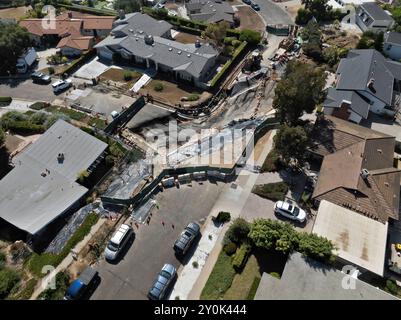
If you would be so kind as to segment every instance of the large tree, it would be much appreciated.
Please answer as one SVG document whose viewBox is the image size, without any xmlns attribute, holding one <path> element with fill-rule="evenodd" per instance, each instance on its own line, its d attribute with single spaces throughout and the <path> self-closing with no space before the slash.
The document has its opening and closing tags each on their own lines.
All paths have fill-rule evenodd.
<svg viewBox="0 0 401 320">
<path fill-rule="evenodd" d="M 125 13 L 139 12 L 140 10 L 140 5 L 139 1 L 135 0 L 115 0 L 114 5 L 114 9 L 117 10 L 124 10 Z"/>
<path fill-rule="evenodd" d="M 276 110 L 276 115 L 280 122 L 295 125 L 304 112 L 311 113 L 317 104 L 322 100 L 324 96 L 322 91 L 325 84 L 326 74 L 321 69 L 309 64 L 295 61 L 291 61 L 287 65 L 284 75 L 277 85 L 275 91 L 275 96 L 273 102 L 273 106 Z"/>
<path fill-rule="evenodd" d="M 207 40 L 218 50 L 222 51 L 224 47 L 224 39 L 226 36 L 229 26 L 228 22 L 222 21 L 218 23 L 212 23 L 207 26 L 206 30 L 202 32 L 202 37 Z"/>
<path fill-rule="evenodd" d="M 6 74 L 8 70 L 10 72 L 15 72 L 16 63 L 18 59 L 23 53 L 31 44 L 31 40 L 29 34 L 26 29 L 21 27 L 17 24 L 2 24 L 0 21 L 0 74 Z"/>
<path fill-rule="evenodd" d="M 308 144 L 308 136 L 306 132 L 302 126 L 290 127 L 285 124 L 283 126 L 282 124 L 274 138 L 274 145 L 275 151 L 281 156 L 281 160 L 288 165 L 292 160 L 296 160 L 300 163 L 302 163 L 305 157 L 305 151 Z"/>
</svg>

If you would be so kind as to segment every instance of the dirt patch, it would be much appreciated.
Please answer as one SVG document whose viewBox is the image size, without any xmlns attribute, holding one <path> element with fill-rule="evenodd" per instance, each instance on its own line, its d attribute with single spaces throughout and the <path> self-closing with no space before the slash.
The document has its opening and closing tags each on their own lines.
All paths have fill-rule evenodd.
<svg viewBox="0 0 401 320">
<path fill-rule="evenodd" d="M 100 80 L 106 82 L 113 82 L 118 83 L 128 90 L 141 78 L 142 74 L 138 72 L 129 70 L 119 69 L 115 68 L 111 68 L 106 71 L 100 75 Z M 125 80 L 125 74 L 127 73 L 128 73 L 133 77 L 129 80 Z"/>
<path fill-rule="evenodd" d="M 178 42 L 186 44 L 193 44 L 198 40 L 203 43 L 206 41 L 200 37 L 188 33 L 180 32 L 175 36 L 174 40 L 175 40 Z"/>
<path fill-rule="evenodd" d="M 26 16 L 26 13 L 32 8 L 30 7 L 16 7 L 18 8 L 13 8 L 1 9 L 0 12 L 0 18 L 3 19 L 14 19 L 19 20 L 25 16 Z"/>
<path fill-rule="evenodd" d="M 202 92 L 194 88 L 188 87 L 174 83 L 161 79 L 155 79 L 138 92 L 144 95 L 150 95 L 154 100 L 173 106 L 178 106 L 179 103 L 182 106 L 192 106 L 197 105 L 211 97 L 211 94 L 207 92 Z M 185 102 L 181 101 L 182 98 L 191 96 L 192 95 L 198 95 L 199 99 L 193 102 L 187 101 Z M 155 90 L 155 85 L 160 82 L 163 88 L 160 92 Z"/>
<path fill-rule="evenodd" d="M 261 18 L 251 7 L 247 6 L 240 6 L 242 7 L 237 7 L 238 11 L 236 12 L 240 19 L 240 24 L 239 29 L 251 29 L 262 32 L 265 30 L 265 26 L 263 21 Z"/>
<path fill-rule="evenodd" d="M 334 45 L 340 48 L 350 49 L 354 49 L 357 45 L 359 41 L 360 37 L 354 33 L 341 30 L 335 28 L 331 25 L 329 25 L 322 28 L 323 42 L 327 43 L 331 45 Z"/>
<path fill-rule="evenodd" d="M 24 140 L 16 136 L 11 134 L 7 134 L 5 142 L 5 145 L 9 153 L 12 153 L 18 149 L 18 147 Z"/>
</svg>

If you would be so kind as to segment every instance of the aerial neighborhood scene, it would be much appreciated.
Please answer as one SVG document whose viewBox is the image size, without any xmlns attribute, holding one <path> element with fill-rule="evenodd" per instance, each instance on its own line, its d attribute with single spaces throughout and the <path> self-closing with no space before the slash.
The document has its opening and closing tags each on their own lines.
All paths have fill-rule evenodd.
<svg viewBox="0 0 401 320">
<path fill-rule="evenodd" d="M 0 300 L 400 300 L 401 291 L 401 0 L 187 0 L 0 0 Z"/>
</svg>

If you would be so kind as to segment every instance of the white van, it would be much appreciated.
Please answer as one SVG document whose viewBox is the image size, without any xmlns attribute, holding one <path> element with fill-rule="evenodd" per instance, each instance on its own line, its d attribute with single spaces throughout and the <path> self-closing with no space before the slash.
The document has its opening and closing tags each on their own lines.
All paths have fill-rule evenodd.
<svg viewBox="0 0 401 320">
<path fill-rule="evenodd" d="M 52 84 L 53 91 L 54 93 L 58 93 L 66 89 L 71 87 L 72 85 L 72 81 L 71 79 L 68 79 L 64 80 L 59 80 L 53 83 Z"/>
<path fill-rule="evenodd" d="M 126 245 L 134 233 L 132 227 L 126 224 L 122 224 L 119 228 L 114 234 L 110 240 L 105 250 L 105 256 L 106 260 L 112 261 L 117 259 L 118 256 Z"/>
</svg>

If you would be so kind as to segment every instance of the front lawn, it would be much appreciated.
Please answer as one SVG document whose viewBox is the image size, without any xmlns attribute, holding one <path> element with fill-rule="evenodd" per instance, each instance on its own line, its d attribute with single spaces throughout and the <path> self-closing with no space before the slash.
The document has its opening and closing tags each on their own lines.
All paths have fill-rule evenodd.
<svg viewBox="0 0 401 320">
<path fill-rule="evenodd" d="M 276 183 L 272 183 L 254 186 L 252 192 L 263 198 L 265 198 L 274 201 L 284 200 L 286 195 L 288 191 L 288 187 L 286 183 L 284 182 L 278 182 Z"/>
<path fill-rule="evenodd" d="M 110 68 L 100 75 L 100 80 L 104 82 L 109 82 L 111 81 L 116 83 L 120 83 L 123 88 L 127 90 L 131 89 L 134 84 L 141 78 L 142 74 L 136 71 L 133 71 L 116 68 Z"/>
</svg>

